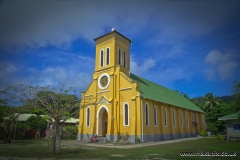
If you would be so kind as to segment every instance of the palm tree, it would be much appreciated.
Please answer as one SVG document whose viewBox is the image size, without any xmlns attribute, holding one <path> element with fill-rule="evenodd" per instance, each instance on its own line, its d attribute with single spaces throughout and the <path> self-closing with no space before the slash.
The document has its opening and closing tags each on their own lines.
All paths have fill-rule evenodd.
<svg viewBox="0 0 240 160">
<path fill-rule="evenodd" d="M 203 108 L 207 110 L 217 107 L 219 104 L 219 102 L 217 100 L 217 95 L 213 96 L 214 95 L 210 92 L 208 92 L 204 97 L 205 104 Z"/>
</svg>

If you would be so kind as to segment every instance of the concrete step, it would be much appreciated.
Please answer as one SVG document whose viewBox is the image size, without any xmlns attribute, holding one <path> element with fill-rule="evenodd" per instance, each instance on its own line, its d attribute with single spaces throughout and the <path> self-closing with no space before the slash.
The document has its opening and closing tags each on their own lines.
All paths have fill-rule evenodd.
<svg viewBox="0 0 240 160">
<path fill-rule="evenodd" d="M 100 137 L 102 136 L 98 137 L 97 136 L 98 143 L 108 143 L 108 139 L 107 141 L 106 137 Z"/>
</svg>

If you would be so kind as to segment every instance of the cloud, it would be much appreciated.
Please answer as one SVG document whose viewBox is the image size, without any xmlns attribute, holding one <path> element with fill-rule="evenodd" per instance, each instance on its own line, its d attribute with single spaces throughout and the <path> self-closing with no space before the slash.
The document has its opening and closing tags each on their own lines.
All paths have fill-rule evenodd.
<svg viewBox="0 0 240 160">
<path fill-rule="evenodd" d="M 224 60 L 224 53 L 223 55 L 220 51 L 216 50 L 211 50 L 213 51 L 210 51 L 208 55 L 205 57 L 204 62 L 207 63 L 211 64 L 212 65 L 216 65 L 223 62 Z"/>
<path fill-rule="evenodd" d="M 208 68 L 210 69 L 206 69 L 204 72 L 205 75 L 208 80 L 214 80 L 216 77 L 216 71 L 212 68 Z"/>
<path fill-rule="evenodd" d="M 90 41 L 105 32 L 104 30 L 106 27 L 110 29 L 114 27 L 120 30 L 122 29 L 127 30 L 132 27 L 131 32 L 137 31 L 139 26 L 143 26 L 147 23 L 147 19 L 152 11 L 150 10 L 148 6 L 154 6 L 151 3 L 143 4 L 132 1 L 128 2 L 127 4 L 120 1 L 93 1 L 89 0 L 87 1 L 83 0 L 79 1 L 33 1 L 2 1 L 0 8 L 0 36 L 1 34 L 0 43 L 2 47 L 14 45 L 18 45 L 34 47 L 43 47 L 49 45 L 60 46 L 69 44 L 74 40 L 81 37 Z"/>
<path fill-rule="evenodd" d="M 6 76 L 9 76 L 9 74 L 12 74 L 18 70 L 18 67 L 11 63 L 1 62 L 0 63 L 0 72 L 1 70 L 0 74 L 0 78 L 2 78 Z"/>
<path fill-rule="evenodd" d="M 99 1 L 86 0 L 72 1 L 33 1 L 29 0 L 21 1 L 1 1 L 0 10 L 0 47 L 5 48 L 16 46 L 26 47 L 32 47 L 36 48 L 51 45 L 59 47 L 66 46 L 70 46 L 72 41 L 82 38 L 92 42 L 92 39 L 109 31 L 113 26 L 122 33 L 134 37 L 145 32 L 150 34 L 154 33 L 153 40 L 162 43 L 174 43 L 178 42 L 183 38 L 193 35 L 202 35 L 224 25 L 233 17 L 238 17 L 237 9 L 239 6 L 239 2 L 232 3 L 221 1 L 222 2 L 208 1 L 186 1 L 182 2 L 174 1 L 163 1 L 153 0 L 140 2 L 136 0 L 128 1 L 113 1 L 109 0 Z"/>
<path fill-rule="evenodd" d="M 148 71 L 156 65 L 156 61 L 154 59 L 150 58 L 143 60 L 144 61 L 142 65 L 140 65 L 135 61 L 134 60 L 130 62 L 131 66 L 130 70 L 132 71 L 130 72 L 140 76 L 141 75 L 142 75 Z M 135 58 L 130 58 L 133 59 Z"/>
<path fill-rule="evenodd" d="M 155 3 L 158 9 L 154 13 L 152 18 L 150 19 L 154 21 L 154 24 L 151 20 L 148 27 L 154 32 L 152 42 L 156 44 L 164 44 L 171 45 L 176 44 L 184 39 L 188 39 L 190 37 L 200 37 L 229 24 L 233 20 L 240 22 L 236 19 L 233 18 L 239 15 L 238 7 L 240 6 L 240 3 L 236 1 L 232 3 L 221 1 L 222 2 L 211 0 L 213 1 L 177 1 L 165 2 Z"/>
<path fill-rule="evenodd" d="M 56 86 L 60 86 L 63 84 L 67 87 L 75 87 L 80 90 L 82 91 L 85 90 L 90 83 L 91 81 L 91 74 L 90 74 L 87 72 L 82 72 L 76 73 L 76 71 L 69 72 L 69 67 L 59 67 L 53 68 L 49 67 L 40 72 L 37 69 L 34 73 L 33 71 L 31 77 L 36 77 L 36 74 L 38 74 L 40 78 L 35 82 L 37 84 L 42 86 L 49 85 Z"/>
<path fill-rule="evenodd" d="M 2 62 L 0 65 L 0 90 L 4 89 L 7 85 L 27 84 L 32 85 L 42 85 L 40 86 L 51 85 L 57 87 L 63 84 L 67 87 L 74 87 L 81 91 L 85 90 L 91 82 L 92 76 L 92 72 L 94 68 L 94 59 L 90 57 L 84 56 L 81 54 L 76 54 L 69 52 L 52 52 L 51 54 L 48 52 L 44 52 L 46 53 L 39 54 L 38 61 L 41 65 L 39 66 L 35 66 L 31 67 L 22 65 L 21 68 L 18 64 L 14 65 L 10 62 Z"/>
<path fill-rule="evenodd" d="M 222 80 L 227 79 L 234 77 L 235 72 L 238 66 L 239 66 L 239 63 L 238 58 L 239 60 L 238 54 L 230 52 L 226 53 L 223 53 L 217 50 L 211 50 L 206 56 L 204 60 L 205 64 L 209 65 L 208 69 L 205 70 L 205 74 L 207 78 L 207 79 L 212 80 L 218 76 L 222 79 Z"/>
</svg>

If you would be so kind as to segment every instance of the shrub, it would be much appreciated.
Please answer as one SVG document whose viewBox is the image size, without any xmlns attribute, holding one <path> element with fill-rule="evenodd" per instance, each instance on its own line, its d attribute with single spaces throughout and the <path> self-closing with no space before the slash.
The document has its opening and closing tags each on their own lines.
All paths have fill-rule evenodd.
<svg viewBox="0 0 240 160">
<path fill-rule="evenodd" d="M 135 137 L 135 142 L 140 142 L 140 138 L 136 136 Z"/>
<path fill-rule="evenodd" d="M 218 135 L 213 138 L 216 139 L 218 141 L 223 142 L 225 137 L 224 135 Z"/>
<path fill-rule="evenodd" d="M 218 133 L 218 129 L 213 123 L 209 123 L 207 124 L 208 128 L 208 132 L 209 131 L 214 135 L 216 135 Z"/>
<path fill-rule="evenodd" d="M 62 132 L 62 138 L 65 139 L 76 139 L 77 137 L 78 131 L 78 127 L 74 126 L 64 126 Z"/>
<path fill-rule="evenodd" d="M 200 135 L 204 137 L 208 135 L 207 134 L 206 130 L 202 130 L 200 133 Z"/>
</svg>

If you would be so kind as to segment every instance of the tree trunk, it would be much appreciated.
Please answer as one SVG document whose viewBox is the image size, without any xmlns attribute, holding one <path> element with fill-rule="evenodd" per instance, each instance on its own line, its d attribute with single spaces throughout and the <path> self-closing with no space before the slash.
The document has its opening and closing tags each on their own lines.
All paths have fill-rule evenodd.
<svg viewBox="0 0 240 160">
<path fill-rule="evenodd" d="M 8 130 L 5 130 L 4 135 L 5 139 L 4 137 L 4 143 L 11 143 L 10 138 L 9 129 L 7 129 Z"/>
<path fill-rule="evenodd" d="M 41 131 L 38 127 L 37 132 L 38 132 L 37 139 L 40 139 L 40 131 Z"/>
<path fill-rule="evenodd" d="M 11 143 L 11 137 L 12 125 L 8 126 L 7 126 L 5 131 L 3 132 L 4 134 L 5 140 L 4 138 L 4 143 Z"/>
<path fill-rule="evenodd" d="M 56 152 L 56 135 L 55 130 L 52 137 L 52 153 L 55 154 Z"/>
<path fill-rule="evenodd" d="M 58 123 L 55 119 L 55 124 L 53 133 L 52 142 L 52 153 L 55 154 L 56 152 L 56 142 L 58 130 Z"/>
</svg>

